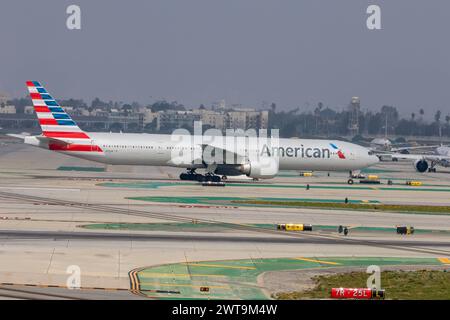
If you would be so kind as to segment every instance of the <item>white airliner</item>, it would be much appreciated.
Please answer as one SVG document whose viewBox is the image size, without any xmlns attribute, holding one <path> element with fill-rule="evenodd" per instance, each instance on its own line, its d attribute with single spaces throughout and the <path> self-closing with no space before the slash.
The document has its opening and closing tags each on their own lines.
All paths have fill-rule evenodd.
<svg viewBox="0 0 450 320">
<path fill-rule="evenodd" d="M 369 150 L 361 146 L 347 142 L 339 141 L 308 139 L 278 139 L 276 144 L 264 143 L 249 146 L 248 140 L 230 149 L 227 144 L 220 146 L 204 144 L 208 137 L 193 136 L 183 142 L 174 141 L 173 135 L 153 134 L 109 133 L 88 133 L 81 130 L 71 118 L 47 91 L 36 81 L 27 81 L 27 85 L 42 131 L 42 135 L 32 136 L 13 135 L 23 138 L 25 143 L 42 148 L 81 158 L 107 164 L 120 165 L 170 166 L 184 168 L 188 171 L 180 175 L 180 179 L 185 180 L 210 181 L 218 182 L 227 176 L 246 175 L 254 179 L 264 179 L 273 178 L 279 170 L 347 171 L 353 172 L 380 162 L 378 157 Z M 222 152 L 233 155 L 234 161 L 225 161 L 221 163 L 205 163 L 204 159 L 193 159 L 189 162 L 184 161 L 180 162 L 174 160 L 174 151 L 178 154 L 204 154 L 205 147 L 211 147 Z M 256 159 L 250 159 L 246 157 L 247 148 L 257 148 L 256 153 L 271 156 L 277 153 L 278 157 L 275 170 L 265 170 L 263 162 Z M 195 169 L 207 169 L 205 174 L 196 174 Z"/>
<path fill-rule="evenodd" d="M 382 154 L 397 153 L 401 153 L 408 154 L 412 150 L 421 150 L 435 148 L 440 146 L 437 145 L 432 145 L 410 146 L 406 146 L 407 143 L 397 143 L 393 144 L 389 139 L 385 138 L 374 138 L 370 143 L 370 150 L 371 150 L 378 154 Z"/>
<path fill-rule="evenodd" d="M 436 172 L 436 166 L 438 165 L 444 167 L 450 167 L 450 147 L 441 145 L 443 146 L 436 147 L 433 153 L 425 154 L 427 153 L 419 154 L 393 154 L 390 156 L 400 159 L 414 160 L 413 165 L 416 170 L 417 171 L 422 173 L 427 171 L 430 172 Z"/>
</svg>

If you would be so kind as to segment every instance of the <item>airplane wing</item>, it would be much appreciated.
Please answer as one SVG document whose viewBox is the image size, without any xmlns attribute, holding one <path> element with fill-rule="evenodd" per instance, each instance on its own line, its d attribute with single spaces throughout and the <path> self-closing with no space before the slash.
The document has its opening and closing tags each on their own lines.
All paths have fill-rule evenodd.
<svg viewBox="0 0 450 320">
<path fill-rule="evenodd" d="M 62 145 L 69 145 L 73 143 L 62 140 L 54 138 L 43 136 L 34 136 L 39 140 L 45 142 L 57 144 Z"/>
<path fill-rule="evenodd" d="M 227 151 L 227 147 L 221 144 L 212 144 L 204 143 L 202 144 L 197 144 L 202 148 L 202 152 L 193 154 L 188 152 L 189 153 L 183 153 L 177 156 L 172 158 L 169 162 L 177 165 L 181 164 L 192 163 L 206 163 L 209 165 L 217 164 L 224 165 L 234 165 L 243 163 L 246 158 L 245 154 L 241 156 L 240 152 L 232 151 L 230 147 Z"/>
<path fill-rule="evenodd" d="M 431 146 L 431 145 L 429 146 L 423 146 L 405 147 L 401 147 L 395 148 L 395 147 L 390 150 L 393 152 L 397 152 L 413 150 L 419 150 L 430 149 L 434 149 L 440 147 L 440 145 L 435 145 Z"/>
<path fill-rule="evenodd" d="M 432 151 L 437 148 L 443 146 L 441 145 L 424 145 L 420 146 L 413 146 L 397 147 L 391 146 L 391 148 L 386 150 L 380 149 L 376 147 L 369 147 L 370 150 L 377 154 L 389 154 L 406 152 L 413 150 L 426 150 L 430 149 Z"/>
<path fill-rule="evenodd" d="M 246 153 L 242 154 L 242 153 L 236 150 L 231 150 L 227 149 L 227 147 L 223 145 L 207 144 L 202 144 L 203 154 L 205 156 L 211 155 L 213 157 L 218 157 L 219 159 L 223 159 L 223 164 L 227 164 L 227 162 L 231 164 L 235 164 L 241 162 L 242 160 L 246 158 Z"/>
<path fill-rule="evenodd" d="M 448 156 L 437 155 L 427 154 L 402 154 L 398 153 L 396 154 L 392 154 L 392 157 L 395 158 L 408 160 L 424 160 L 436 162 L 438 163 L 450 161 L 450 157 Z"/>
<path fill-rule="evenodd" d="M 8 136 L 24 140 L 25 138 L 25 137 L 29 136 L 26 134 L 5 134 Z"/>
<path fill-rule="evenodd" d="M 203 143 L 202 146 L 204 156 L 207 155 L 218 156 L 219 159 L 223 159 L 223 164 L 233 164 L 242 163 L 249 160 L 254 159 L 258 159 L 267 157 L 272 158 L 278 156 L 275 154 L 271 154 L 272 152 L 267 145 L 265 147 L 268 149 L 262 149 L 261 153 L 256 154 L 256 149 L 252 147 L 249 147 L 250 150 L 244 149 L 234 150 L 233 145 L 229 145 L 221 143 Z"/>
<path fill-rule="evenodd" d="M 424 154 L 410 154 L 394 153 L 389 154 L 394 158 L 406 160 L 423 160 L 425 156 L 428 156 Z"/>
</svg>

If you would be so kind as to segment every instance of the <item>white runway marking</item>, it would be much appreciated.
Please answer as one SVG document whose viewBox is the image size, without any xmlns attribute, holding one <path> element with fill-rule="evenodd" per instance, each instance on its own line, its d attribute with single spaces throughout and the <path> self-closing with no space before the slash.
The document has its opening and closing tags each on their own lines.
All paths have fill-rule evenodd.
<svg viewBox="0 0 450 320">
<path fill-rule="evenodd" d="M 0 189 L 17 190 L 39 190 L 44 191 L 42 190 L 49 191 L 71 191 L 80 192 L 80 189 L 71 188 L 56 188 L 38 187 L 13 187 L 7 186 L 9 187 L 4 187 L 0 186 Z"/>
</svg>

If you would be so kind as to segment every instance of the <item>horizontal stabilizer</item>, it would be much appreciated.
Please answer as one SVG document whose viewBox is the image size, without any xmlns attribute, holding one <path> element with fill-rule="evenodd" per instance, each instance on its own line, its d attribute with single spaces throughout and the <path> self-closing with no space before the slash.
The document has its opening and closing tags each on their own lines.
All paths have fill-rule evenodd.
<svg viewBox="0 0 450 320">
<path fill-rule="evenodd" d="M 50 143 L 55 144 L 67 145 L 71 144 L 70 142 L 58 139 L 48 137 L 44 136 L 36 136 L 37 139 L 41 141 Z"/>
<path fill-rule="evenodd" d="M 5 134 L 8 136 L 24 140 L 25 138 L 26 137 L 30 135 L 20 134 Z"/>
</svg>

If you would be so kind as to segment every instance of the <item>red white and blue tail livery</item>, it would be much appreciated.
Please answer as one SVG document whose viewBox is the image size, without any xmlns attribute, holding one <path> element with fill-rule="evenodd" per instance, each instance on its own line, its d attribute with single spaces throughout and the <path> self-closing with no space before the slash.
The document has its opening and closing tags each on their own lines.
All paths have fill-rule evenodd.
<svg viewBox="0 0 450 320">
<path fill-rule="evenodd" d="M 44 136 L 54 138 L 90 139 L 88 135 L 81 130 L 71 118 L 50 94 L 46 90 L 38 81 L 27 81 L 27 85 L 33 105 L 37 115 Z"/>
<path fill-rule="evenodd" d="M 48 146 L 50 150 L 61 151 L 96 152 L 102 152 L 101 148 L 92 143 L 90 136 L 81 130 L 77 125 L 58 103 L 38 81 L 26 81 L 28 90 L 42 130 L 42 136 L 50 138 Z"/>
</svg>

